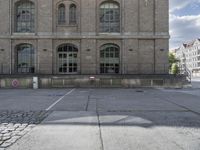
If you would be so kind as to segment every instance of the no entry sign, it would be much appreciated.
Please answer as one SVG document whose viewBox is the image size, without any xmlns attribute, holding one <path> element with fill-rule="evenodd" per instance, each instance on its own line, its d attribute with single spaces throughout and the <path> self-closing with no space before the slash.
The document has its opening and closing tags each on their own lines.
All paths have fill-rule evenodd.
<svg viewBox="0 0 200 150">
<path fill-rule="evenodd" d="M 12 87 L 16 87 L 15 88 L 19 86 L 19 81 L 16 79 L 15 78 L 12 82 Z"/>
</svg>

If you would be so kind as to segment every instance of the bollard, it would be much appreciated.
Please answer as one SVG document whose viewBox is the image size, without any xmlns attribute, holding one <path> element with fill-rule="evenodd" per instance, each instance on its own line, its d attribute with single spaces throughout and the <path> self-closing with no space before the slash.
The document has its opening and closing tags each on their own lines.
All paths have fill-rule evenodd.
<svg viewBox="0 0 200 150">
<path fill-rule="evenodd" d="M 33 89 L 38 89 L 38 77 L 33 77 Z"/>
</svg>

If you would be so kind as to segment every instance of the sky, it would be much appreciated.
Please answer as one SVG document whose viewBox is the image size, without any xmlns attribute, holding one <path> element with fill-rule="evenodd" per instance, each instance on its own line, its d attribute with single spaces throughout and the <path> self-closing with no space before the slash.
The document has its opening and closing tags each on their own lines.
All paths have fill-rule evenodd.
<svg viewBox="0 0 200 150">
<path fill-rule="evenodd" d="M 180 46 L 183 43 L 189 41 L 191 41 L 197 38 L 200 38 L 200 0 L 169 0 L 170 2 L 170 8 L 169 12 L 170 20 L 169 18 L 170 28 L 170 37 L 171 35 L 170 44 L 170 49 L 176 48 Z"/>
</svg>

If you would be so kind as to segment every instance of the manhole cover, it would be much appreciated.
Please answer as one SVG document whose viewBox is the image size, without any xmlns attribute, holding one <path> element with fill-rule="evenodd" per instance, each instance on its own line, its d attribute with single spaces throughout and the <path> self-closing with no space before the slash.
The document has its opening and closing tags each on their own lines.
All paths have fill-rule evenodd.
<svg viewBox="0 0 200 150">
<path fill-rule="evenodd" d="M 136 92 L 141 93 L 145 92 L 142 90 L 136 90 Z"/>
</svg>

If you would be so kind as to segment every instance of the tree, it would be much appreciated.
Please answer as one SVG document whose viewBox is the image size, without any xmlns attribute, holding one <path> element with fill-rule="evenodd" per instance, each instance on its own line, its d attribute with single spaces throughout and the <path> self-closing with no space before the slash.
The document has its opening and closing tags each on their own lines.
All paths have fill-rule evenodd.
<svg viewBox="0 0 200 150">
<path fill-rule="evenodd" d="M 173 53 L 169 53 L 169 62 L 170 72 L 171 74 L 175 74 L 175 75 L 179 73 L 180 69 L 179 70 L 178 63 L 179 61 Z"/>
<path fill-rule="evenodd" d="M 179 74 L 180 71 L 178 65 L 175 63 L 173 63 L 171 67 L 171 73 L 175 75 Z"/>
</svg>

